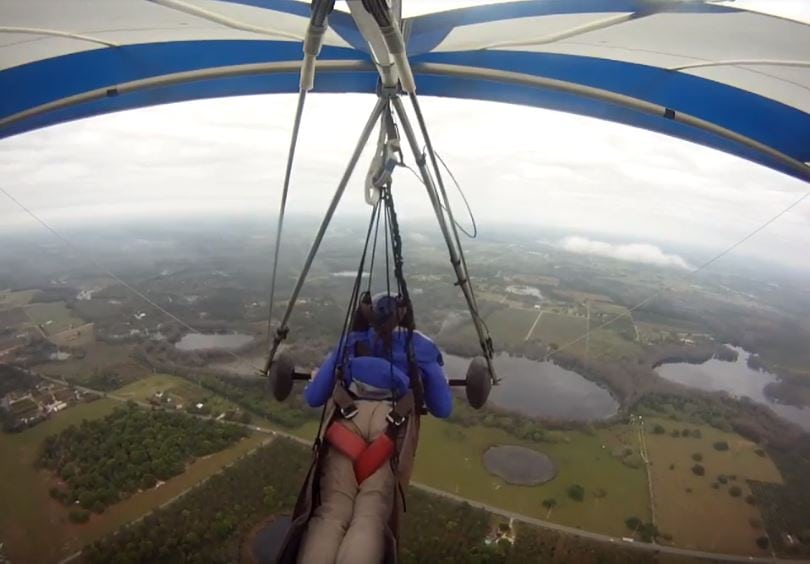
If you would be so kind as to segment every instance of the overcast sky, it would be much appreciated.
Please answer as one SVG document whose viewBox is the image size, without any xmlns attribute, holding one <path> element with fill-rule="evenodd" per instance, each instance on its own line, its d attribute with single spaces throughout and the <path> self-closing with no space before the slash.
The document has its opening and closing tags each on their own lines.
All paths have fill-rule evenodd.
<svg viewBox="0 0 810 564">
<path fill-rule="evenodd" d="M 675 241 L 720 250 L 747 234 L 809 189 L 806 184 L 744 160 L 669 137 L 616 124 L 544 110 L 487 102 L 425 98 L 423 104 L 435 144 L 465 189 L 481 228 L 505 222 L 560 227 L 571 237 L 600 232 L 630 243 Z M 201 101 L 123 112 L 55 126 L 0 141 L 0 181 L 5 189 L 56 226 L 91 218 L 162 214 L 168 218 L 181 218 L 196 213 L 253 211 L 276 215 L 295 101 L 292 94 Z M 308 98 L 292 185 L 291 212 L 323 213 L 374 100 L 370 95 L 313 95 Z M 807 264 L 810 253 L 810 198 L 739 250 L 795 266 Z M 396 197 L 407 216 L 426 216 L 430 213 L 423 189 L 406 169 L 399 171 L 395 180 Z M 342 213 L 363 212 L 362 183 L 369 159 L 365 157 L 341 208 Z M 31 226 L 33 221 L 0 194 L 0 227 Z M 767 5 L 790 17 L 810 22 L 810 2 L 767 0 Z M 737 0 L 735 6 L 762 7 L 763 2 Z M 606 249 L 577 239 L 580 249 Z"/>
</svg>

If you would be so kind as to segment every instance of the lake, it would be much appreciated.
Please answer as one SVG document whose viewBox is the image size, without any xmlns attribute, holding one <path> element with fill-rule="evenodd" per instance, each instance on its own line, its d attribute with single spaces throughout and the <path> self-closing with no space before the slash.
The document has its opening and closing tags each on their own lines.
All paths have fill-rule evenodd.
<svg viewBox="0 0 810 564">
<path fill-rule="evenodd" d="M 503 382 L 493 387 L 488 402 L 499 407 L 536 417 L 582 421 L 606 419 L 617 412 L 619 405 L 607 390 L 588 380 L 577 373 L 560 367 L 549 361 L 542 362 L 520 357 L 515 357 L 501 353 L 494 358 L 495 370 Z M 446 372 L 450 378 L 465 378 L 469 359 L 451 355 L 444 355 Z"/>
<path fill-rule="evenodd" d="M 239 333 L 216 334 L 188 333 L 181 338 L 175 345 L 177 349 L 185 351 L 214 350 L 233 350 L 245 345 L 254 340 L 253 336 Z"/>
<path fill-rule="evenodd" d="M 752 369 L 747 364 L 750 353 L 739 347 L 731 347 L 739 354 L 736 362 L 730 362 L 711 359 L 701 364 L 677 363 L 664 364 L 655 369 L 662 378 L 688 386 L 708 391 L 724 391 L 734 397 L 746 396 L 756 402 L 767 406 L 781 417 L 797 424 L 806 431 L 810 431 L 810 409 L 781 404 L 773 401 L 765 395 L 764 389 L 767 384 L 778 381 L 777 376 L 769 372 Z"/>
</svg>

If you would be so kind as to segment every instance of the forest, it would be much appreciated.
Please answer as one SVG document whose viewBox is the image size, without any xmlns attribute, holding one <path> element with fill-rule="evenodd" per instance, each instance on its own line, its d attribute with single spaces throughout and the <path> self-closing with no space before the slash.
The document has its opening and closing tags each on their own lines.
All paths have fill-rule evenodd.
<svg viewBox="0 0 810 564">
<path fill-rule="evenodd" d="M 101 513 L 107 507 L 141 489 L 147 489 L 184 471 L 185 465 L 194 459 L 219 451 L 236 442 L 246 435 L 245 428 L 160 410 L 145 410 L 131 403 L 98 421 L 84 421 L 78 426 L 72 426 L 57 435 L 46 437 L 39 460 L 41 465 L 53 471 L 64 484 L 51 489 L 51 496 L 67 505 L 79 504 L 83 509 Z M 86 520 L 86 514 L 74 509 L 70 519 L 77 521 Z"/>
<path fill-rule="evenodd" d="M 810 556 L 810 436 L 806 435 L 790 450 L 769 449 L 768 453 L 776 463 L 782 474 L 785 484 L 775 484 L 755 481 L 749 482 L 763 515 L 766 528 L 776 548 L 781 552 L 793 556 Z M 792 541 L 779 533 L 783 530 L 792 532 Z"/>
<path fill-rule="evenodd" d="M 140 521 L 123 528 L 118 533 L 86 547 L 82 555 L 87 563 L 128 562 L 161 563 L 176 562 L 201 562 L 222 563 L 239 561 L 240 545 L 245 533 L 262 518 L 291 508 L 297 495 L 298 484 L 305 472 L 309 462 L 308 449 L 289 440 L 276 439 L 268 446 L 243 459 L 223 472 L 216 475 L 166 508 L 156 510 Z"/>
<path fill-rule="evenodd" d="M 85 548 L 83 556 L 87 563 L 116 562 L 236 562 L 245 551 L 248 532 L 267 516 L 290 512 L 298 492 L 298 487 L 310 460 L 308 448 L 286 439 L 276 439 L 269 445 L 248 456 L 165 508 L 156 510 L 141 521 L 123 528 L 119 532 Z M 518 524 L 515 545 L 505 541 L 489 545 L 483 541 L 494 527 L 493 516 L 483 510 L 410 488 L 407 494 L 406 512 L 401 537 L 400 559 L 405 564 L 425 562 L 462 563 L 523 563 L 543 561 L 573 561 L 587 563 L 646 563 L 656 561 L 652 554 L 618 547 L 609 547 L 560 533 Z"/>
<path fill-rule="evenodd" d="M 33 375 L 17 367 L 7 364 L 0 364 L 0 398 L 11 392 L 16 392 L 21 393 L 35 389 L 36 385 L 42 380 L 38 377 Z"/>
</svg>

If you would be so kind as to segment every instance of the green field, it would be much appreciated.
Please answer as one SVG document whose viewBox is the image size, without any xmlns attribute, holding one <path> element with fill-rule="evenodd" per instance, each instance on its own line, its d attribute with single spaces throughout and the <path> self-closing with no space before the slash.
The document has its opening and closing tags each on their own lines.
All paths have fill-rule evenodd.
<svg viewBox="0 0 810 564">
<path fill-rule="evenodd" d="M 18 291 L 2 290 L 0 293 L 0 310 L 10 309 L 29 304 L 38 290 L 28 290 Z"/>
<path fill-rule="evenodd" d="M 184 409 L 190 405 L 202 402 L 211 409 L 211 414 L 215 416 L 226 411 L 239 409 L 237 405 L 181 377 L 163 374 L 155 374 L 139 380 L 112 392 L 115 396 L 123 398 L 144 401 L 155 396 L 158 391 L 171 396 L 172 402 L 166 406 L 181 404 Z"/>
<path fill-rule="evenodd" d="M 611 451 L 623 444 L 638 449 L 638 442 L 630 427 L 622 425 L 595 431 L 593 435 L 580 432 L 555 433 L 556 443 L 531 443 L 519 440 L 501 430 L 479 426 L 468 428 L 427 417 L 422 419 L 422 429 L 414 476 L 415 480 L 454 494 L 527 515 L 542 518 L 585 529 L 616 535 L 624 533 L 624 519 L 632 513 L 645 518 L 648 514 L 648 500 L 646 475 L 643 468 L 630 468 L 611 455 Z M 551 482 L 538 486 L 513 486 L 488 473 L 482 463 L 483 453 L 491 446 L 501 444 L 522 445 L 548 454 L 558 467 L 558 474 Z M 573 484 L 581 484 L 587 491 L 583 502 L 571 500 L 565 491 Z M 558 505 L 550 514 L 541 504 L 545 498 L 554 498 Z"/>
<path fill-rule="evenodd" d="M 32 323 L 42 327 L 45 332 L 49 335 L 53 335 L 69 328 L 78 326 L 85 323 L 82 319 L 75 317 L 71 311 L 67 308 L 64 302 L 55 302 L 53 303 L 38 303 L 25 306 L 26 313 Z"/>
<path fill-rule="evenodd" d="M 601 358 L 606 360 L 633 359 L 640 358 L 643 352 L 641 345 L 636 342 L 624 339 L 620 334 L 606 326 L 606 328 L 593 331 L 590 336 L 590 355 L 592 359 L 597 359 Z"/>
<path fill-rule="evenodd" d="M 782 483 L 781 475 L 772 461 L 755 453 L 756 445 L 736 434 L 723 432 L 708 426 L 687 424 L 664 419 L 644 418 L 656 504 L 657 523 L 660 530 L 672 535 L 672 543 L 678 546 L 712 551 L 762 555 L 767 554 L 756 546 L 755 540 L 764 534 L 763 530 L 752 527 L 751 520 L 762 520 L 758 509 L 744 500 L 751 493 L 746 479 Z M 671 429 L 700 429 L 702 438 L 671 437 Z M 704 458 L 699 462 L 705 469 L 705 476 L 696 476 L 691 469 L 696 463 L 691 457 L 697 452 Z M 721 475 L 737 477 L 714 489 L 711 485 Z M 718 451 L 712 445 L 717 441 L 726 441 L 730 448 L 726 451 Z M 731 497 L 728 489 L 736 484 L 742 491 L 740 497 Z M 651 431 L 657 423 L 666 428 L 667 434 L 656 434 Z"/>
<path fill-rule="evenodd" d="M 469 428 L 423 416 L 413 480 L 459 496 L 482 502 L 495 507 L 588 530 L 619 536 L 626 535 L 625 519 L 633 514 L 648 521 L 649 515 L 648 485 L 644 468 L 629 468 L 611 454 L 614 449 L 626 445 L 638 451 L 638 435 L 630 425 L 615 425 L 607 429 L 596 430 L 593 435 L 581 432 L 554 432 L 555 443 L 533 443 L 520 440 L 499 429 L 478 426 Z M 520 445 L 544 452 L 552 458 L 557 466 L 557 476 L 548 483 L 537 486 L 513 486 L 490 474 L 482 464 L 482 455 L 490 446 L 503 444 Z M 578 502 L 569 498 L 565 489 L 574 484 L 581 484 L 586 490 L 584 502 Z M 297 436 L 311 441 L 317 428 L 317 423 L 311 423 L 293 432 Z M 557 505 L 550 514 L 541 502 L 547 498 L 555 498 Z M 601 489 L 605 492 L 604 498 L 593 495 Z"/>
<path fill-rule="evenodd" d="M 195 461 L 184 473 L 170 480 L 161 486 L 135 495 L 109 508 L 101 515 L 93 514 L 88 524 L 78 525 L 70 523 L 67 518 L 68 510 L 58 502 L 50 498 L 48 491 L 52 484 L 52 478 L 49 472 L 37 469 L 34 465 L 41 445 L 46 436 L 53 435 L 84 419 L 97 419 L 109 414 L 120 402 L 104 399 L 65 410 L 56 417 L 19 434 L 0 434 L 0 540 L 6 544 L 4 550 L 12 562 L 56 562 L 77 551 L 85 544 L 97 539 L 168 501 L 268 439 L 266 435 L 257 434 L 244 439 L 229 449 Z M 43 535 L 47 535 L 48 541 L 42 543 Z"/>
<path fill-rule="evenodd" d="M 114 371 L 127 381 L 138 379 L 151 373 L 150 369 L 140 364 L 132 358 L 133 345 L 111 345 L 101 342 L 96 342 L 93 346 L 85 347 L 86 354 L 82 359 L 72 358 L 67 360 L 51 362 L 37 366 L 36 370 L 41 373 L 52 377 L 64 379 L 76 384 L 91 386 L 95 371 Z"/>
<path fill-rule="evenodd" d="M 525 339 L 540 312 L 539 310 L 527 309 L 508 308 L 494 311 L 493 313 L 486 317 L 486 323 L 491 333 L 498 342 L 507 343 L 522 343 Z"/>
<path fill-rule="evenodd" d="M 539 339 L 546 343 L 552 343 L 562 346 L 575 340 L 583 336 L 587 328 L 587 320 L 583 317 L 576 317 L 550 312 L 544 311 L 539 323 L 533 333 L 533 338 Z M 568 349 L 574 352 L 584 353 L 585 349 L 585 340 L 583 339 Z"/>
</svg>

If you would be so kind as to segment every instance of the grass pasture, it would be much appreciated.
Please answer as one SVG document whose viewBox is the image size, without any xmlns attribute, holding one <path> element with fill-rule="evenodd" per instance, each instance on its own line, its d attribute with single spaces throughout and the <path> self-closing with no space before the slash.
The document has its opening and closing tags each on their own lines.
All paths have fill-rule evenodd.
<svg viewBox="0 0 810 564">
<path fill-rule="evenodd" d="M 508 308 L 495 311 L 486 318 L 486 322 L 491 332 L 499 342 L 512 343 L 522 343 L 535 321 L 540 311 L 532 309 L 528 309 Z"/>
<path fill-rule="evenodd" d="M 555 442 L 535 443 L 520 440 L 499 429 L 480 426 L 468 427 L 423 416 L 413 480 L 449 493 L 488 504 L 494 507 L 601 533 L 622 536 L 627 532 L 623 521 L 631 514 L 649 520 L 649 501 L 646 473 L 643 467 L 630 468 L 612 455 L 612 451 L 624 445 L 639 449 L 638 432 L 629 425 L 615 425 L 607 429 L 600 429 L 591 434 L 579 432 L 562 432 L 553 434 Z M 551 457 L 557 467 L 557 476 L 547 483 L 537 486 L 514 486 L 489 473 L 483 465 L 482 458 L 488 447 L 497 445 L 518 445 L 540 451 Z M 318 422 L 311 422 L 292 432 L 302 439 L 313 440 Z M 570 499 L 565 491 L 573 484 L 582 484 L 586 492 L 582 503 Z M 550 512 L 541 503 L 546 498 L 554 498 L 558 505 Z"/>
<path fill-rule="evenodd" d="M 94 345 L 85 347 L 86 354 L 83 359 L 72 358 L 64 361 L 52 362 L 37 366 L 36 370 L 48 376 L 64 379 L 79 385 L 90 385 L 93 376 L 96 371 L 112 370 L 118 374 L 125 380 L 136 380 L 151 373 L 150 369 L 140 364 L 132 358 L 133 345 L 112 345 L 97 341 Z"/>
<path fill-rule="evenodd" d="M 723 432 L 707 426 L 699 426 L 662 419 L 644 419 L 656 505 L 657 524 L 660 530 L 673 536 L 673 545 L 711 551 L 759 555 L 767 554 L 756 546 L 755 539 L 765 534 L 752 526 L 752 520 L 761 520 L 759 510 L 744 499 L 751 493 L 747 479 L 781 483 L 781 475 L 772 461 L 755 453 L 756 445 L 736 434 Z M 671 429 L 700 429 L 702 438 L 671 437 Z M 699 463 L 705 468 L 705 476 L 697 476 L 691 469 L 697 463 L 691 457 L 698 452 L 703 458 Z M 730 447 L 728 451 L 718 451 L 712 445 L 718 441 L 726 441 Z M 740 497 L 732 497 L 728 489 L 736 484 L 742 491 Z M 651 431 L 657 423 L 662 425 L 668 433 L 656 434 Z M 737 477 L 725 484 L 717 482 L 720 475 Z M 718 483 L 718 489 L 712 488 L 712 483 Z"/>
<path fill-rule="evenodd" d="M 171 404 L 176 405 L 181 404 L 184 410 L 187 406 L 202 402 L 211 409 L 210 413 L 215 416 L 225 411 L 238 409 L 237 405 L 181 377 L 163 374 L 155 374 L 127 385 L 113 392 L 118 397 L 142 401 L 146 401 L 158 392 L 163 392 L 172 398 Z"/>
<path fill-rule="evenodd" d="M 23 308 L 15 308 L 4 310 L 0 309 L 0 330 L 17 329 L 30 322 Z"/>
<path fill-rule="evenodd" d="M 539 310 L 505 306 L 501 303 L 487 302 L 481 301 L 481 308 L 485 321 L 496 342 L 496 346 L 507 344 L 522 344 L 540 312 Z M 459 340 L 477 342 L 478 338 L 473 324 L 466 316 L 462 324 L 445 330 Z M 491 313 L 486 313 L 487 309 L 494 309 Z"/>
<path fill-rule="evenodd" d="M 4 551 L 12 562 L 56 562 L 79 550 L 84 545 L 112 532 L 124 524 L 140 517 L 158 506 L 167 502 L 267 440 L 267 436 L 258 434 L 249 436 L 230 448 L 200 459 L 189 465 L 184 473 L 155 488 L 137 494 L 109 508 L 101 515 L 93 514 L 89 522 L 80 526 L 68 522 L 68 509 L 49 497 L 49 488 L 54 484 L 50 472 L 34 467 L 41 445 L 46 436 L 56 434 L 73 424 L 78 424 L 84 419 L 98 419 L 112 412 L 120 403 L 109 398 L 86 404 L 81 404 L 61 412 L 55 417 L 19 434 L 0 434 L 0 512 L 0 538 L 5 544 Z"/>
<path fill-rule="evenodd" d="M 29 304 L 32 300 L 38 290 L 24 290 L 20 291 L 0 290 L 0 310 L 12 309 Z"/>
<path fill-rule="evenodd" d="M 587 320 L 583 317 L 577 317 L 544 311 L 540 320 L 533 333 L 533 337 L 541 340 L 546 343 L 553 343 L 562 346 L 582 336 L 585 332 L 587 328 Z M 584 353 L 585 344 L 584 340 L 572 346 L 571 350 L 578 352 Z"/>
<path fill-rule="evenodd" d="M 567 525 L 614 535 L 623 535 L 628 512 L 648 517 L 648 501 L 646 474 L 643 468 L 630 468 L 611 455 L 612 451 L 622 444 L 638 449 L 638 440 L 631 427 L 622 425 L 596 431 L 592 434 L 569 432 L 556 434 L 557 442 L 533 443 L 518 440 L 501 430 L 479 426 L 468 428 L 430 418 L 423 418 L 420 441 L 414 473 L 414 480 L 450 493 L 527 515 L 554 521 Z M 488 473 L 482 462 L 483 453 L 491 446 L 502 444 L 520 445 L 543 452 L 551 457 L 557 466 L 557 476 L 549 482 L 538 486 L 513 486 Z M 582 484 L 586 492 L 583 502 L 571 500 L 565 491 L 573 484 Z M 557 505 L 550 514 L 542 504 L 545 498 L 555 498 Z"/>
<path fill-rule="evenodd" d="M 52 303 L 37 303 L 26 306 L 25 310 L 28 317 L 32 323 L 39 326 L 50 336 L 70 328 L 84 324 L 83 320 L 74 316 L 70 309 L 65 305 L 65 302 L 54 302 Z"/>
</svg>

